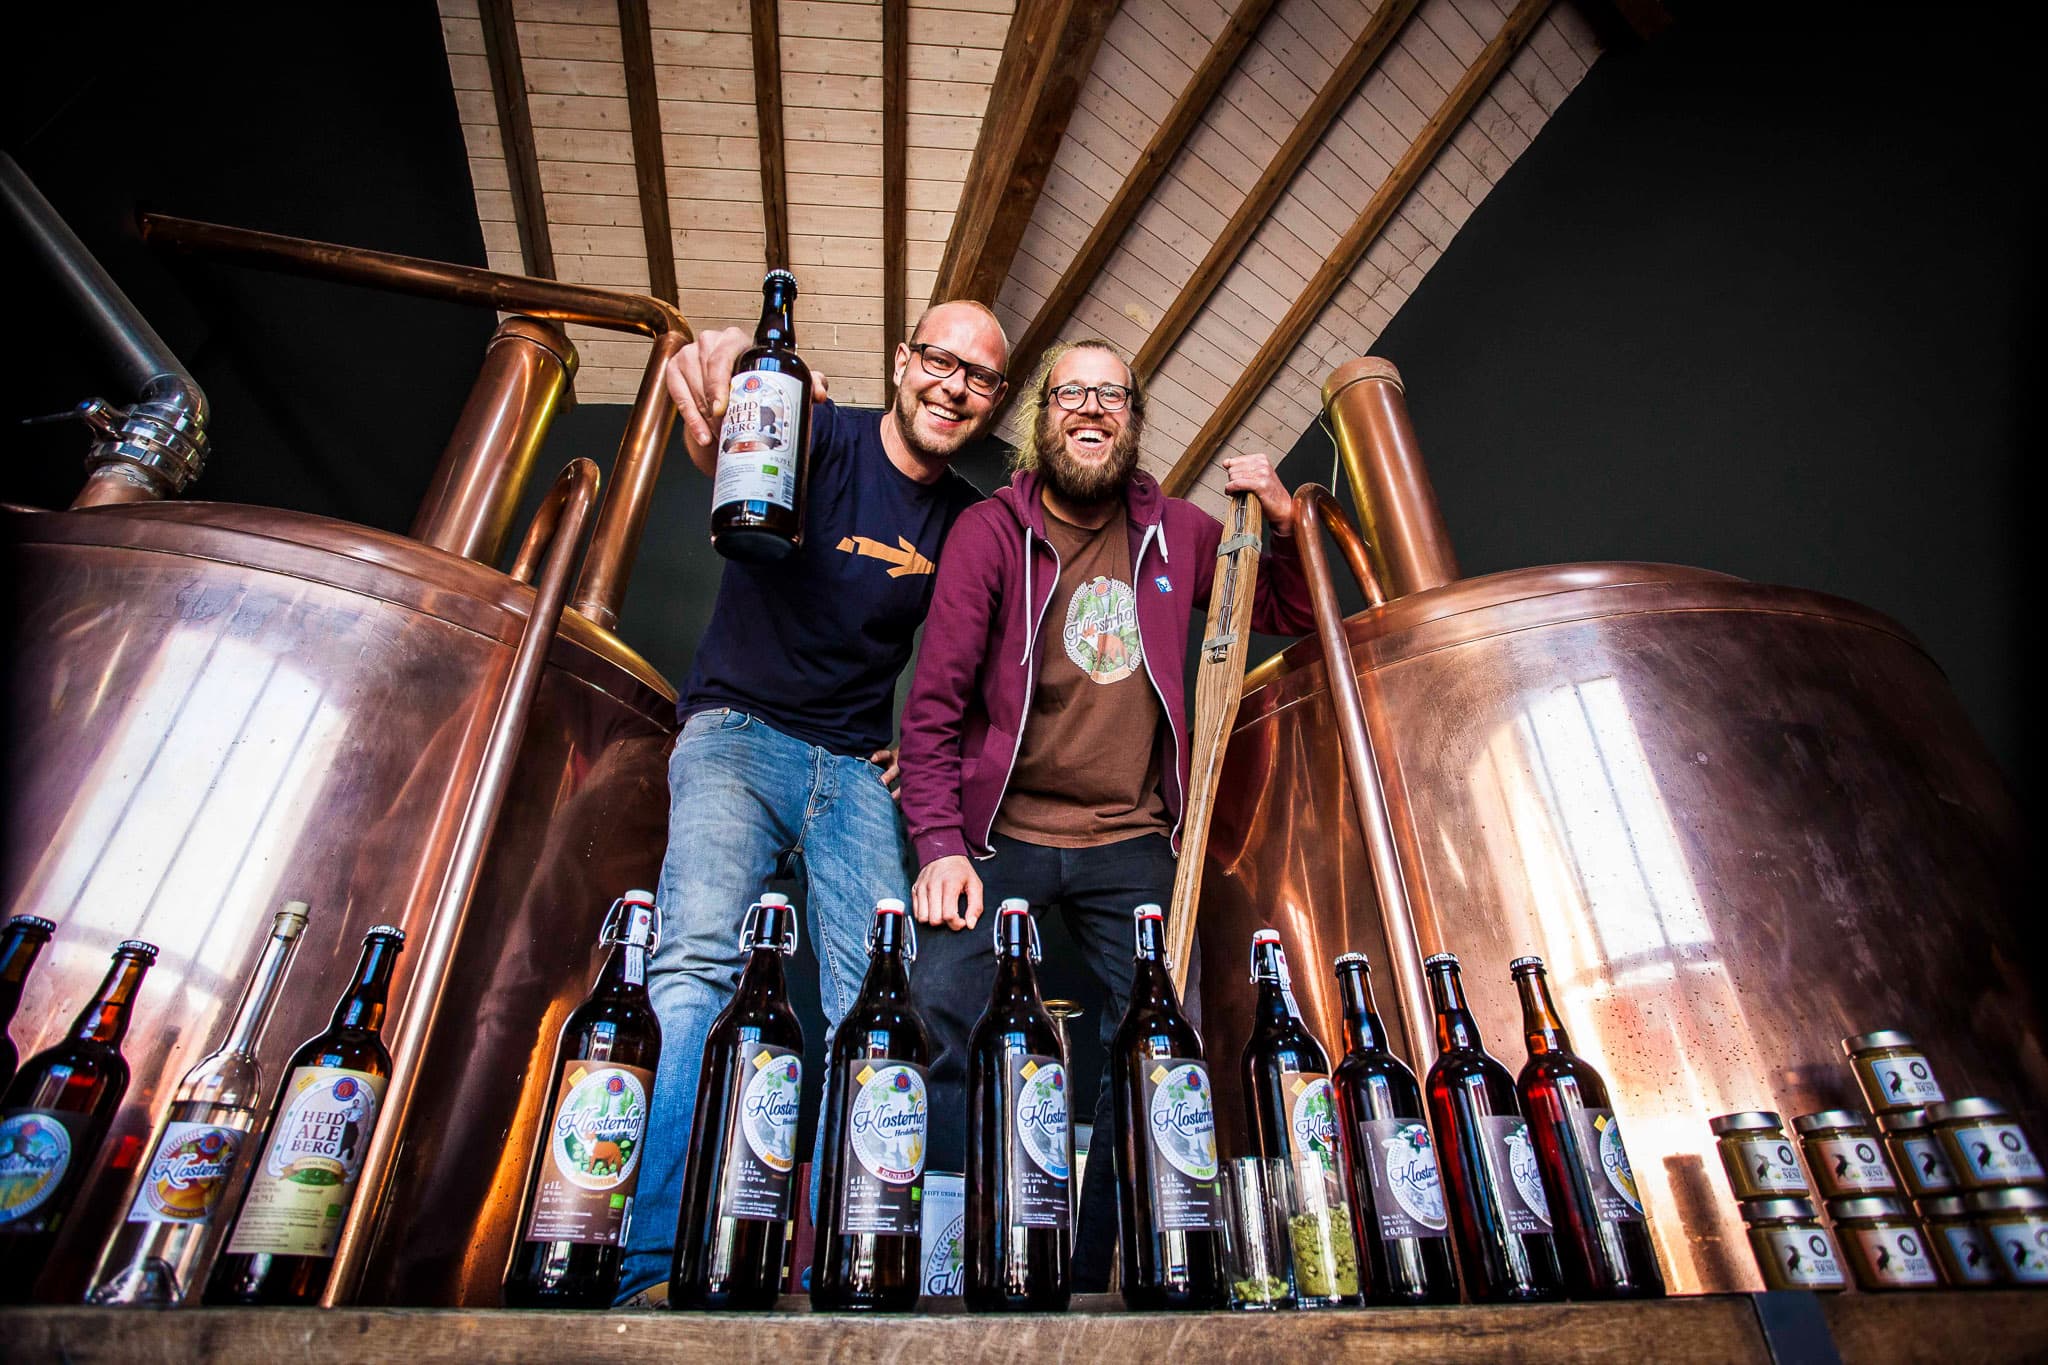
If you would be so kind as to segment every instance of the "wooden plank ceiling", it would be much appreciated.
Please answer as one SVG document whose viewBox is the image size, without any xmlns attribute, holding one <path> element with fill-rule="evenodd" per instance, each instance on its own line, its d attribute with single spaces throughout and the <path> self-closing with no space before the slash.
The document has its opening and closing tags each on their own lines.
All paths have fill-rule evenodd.
<svg viewBox="0 0 2048 1365">
<path fill-rule="evenodd" d="M 845 403 L 882 404 L 888 349 L 946 279 L 989 295 L 1014 340 L 1104 335 L 1137 356 L 1151 386 L 1144 466 L 1213 510 L 1221 507 L 1219 457 L 1260 448 L 1282 456 L 1317 415 L 1319 383 L 1335 364 L 1366 352 L 1480 202 L 1586 72 L 1599 47 L 1575 8 L 1534 0 L 1014 0 L 439 0 L 447 49 L 491 267 L 667 295 L 701 328 L 754 324 L 771 229 L 787 234 L 787 260 L 800 278 L 799 345 Z M 581 402 L 631 402 L 645 356 L 643 342 L 572 328 L 583 361 L 575 383 Z M 992 91 L 1004 117 L 983 126 Z"/>
</svg>

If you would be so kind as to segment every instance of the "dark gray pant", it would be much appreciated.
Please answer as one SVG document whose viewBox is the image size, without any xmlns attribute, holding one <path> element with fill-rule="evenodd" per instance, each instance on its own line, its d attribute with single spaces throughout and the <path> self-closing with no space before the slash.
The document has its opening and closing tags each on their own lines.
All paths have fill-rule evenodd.
<svg viewBox="0 0 2048 1365">
<path fill-rule="evenodd" d="M 1083 1185 L 1072 1275 L 1075 1292 L 1106 1291 L 1117 1235 L 1113 1126 L 1107 1052 L 1129 1000 L 1134 954 L 1133 908 L 1148 901 L 1165 906 L 1171 895 L 1175 866 L 1167 836 L 1152 834 L 1094 847 L 1067 849 L 1035 845 L 997 835 L 992 841 L 996 856 L 976 864 L 985 892 L 985 915 L 971 932 L 923 928 L 912 978 L 912 994 L 932 1034 L 930 1167 L 943 1170 L 964 1170 L 967 1111 L 966 1077 L 970 1032 L 988 1004 L 995 976 L 994 920 L 999 900 L 1019 896 L 1029 901 L 1035 917 L 1057 908 L 1111 1006 L 1103 1011 L 1097 1032 L 1104 1056 L 1092 1147 Z"/>
</svg>

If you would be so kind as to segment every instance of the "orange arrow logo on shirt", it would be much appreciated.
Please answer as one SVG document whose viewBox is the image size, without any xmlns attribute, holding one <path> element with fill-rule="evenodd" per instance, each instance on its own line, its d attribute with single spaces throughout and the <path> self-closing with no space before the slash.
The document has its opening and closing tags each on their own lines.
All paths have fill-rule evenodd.
<svg viewBox="0 0 2048 1365">
<path fill-rule="evenodd" d="M 848 536 L 841 539 L 836 548 L 840 551 L 882 560 L 892 565 L 888 572 L 889 577 L 896 578 L 911 575 L 935 573 L 935 564 L 921 555 L 905 537 L 898 536 L 898 547 L 894 548 L 874 539 L 863 536 Z"/>
</svg>

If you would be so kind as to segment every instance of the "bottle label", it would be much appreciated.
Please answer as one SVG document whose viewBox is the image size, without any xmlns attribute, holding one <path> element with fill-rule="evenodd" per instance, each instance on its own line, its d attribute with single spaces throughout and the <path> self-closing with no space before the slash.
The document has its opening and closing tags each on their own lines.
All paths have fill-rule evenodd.
<svg viewBox="0 0 2048 1365">
<path fill-rule="evenodd" d="M 841 1166 L 847 1186 L 842 1232 L 916 1236 L 920 1233 L 922 1189 L 926 1158 L 929 1111 L 926 1069 L 907 1062 L 861 1060 L 850 1063 L 847 1093 L 851 1098 L 844 1128 L 846 1151 Z"/>
<path fill-rule="evenodd" d="M 1390 1240 L 1447 1236 L 1447 1210 L 1434 1146 L 1427 1126 L 1417 1118 L 1370 1119 L 1363 1124 L 1362 1158 L 1367 1162 L 1381 1237 Z"/>
<path fill-rule="evenodd" d="M 622 1240 L 638 1181 L 653 1073 L 643 1068 L 573 1058 L 564 1064 L 558 1083 L 526 1237 L 529 1241 L 616 1245 Z"/>
<path fill-rule="evenodd" d="M 1952 1224 L 1939 1229 L 1949 1250 L 1950 1268 L 1962 1284 L 1995 1283 L 1999 1278 L 1997 1259 L 1986 1235 L 1973 1226 Z M 2048 1269 L 2048 1259 L 2043 1259 L 2043 1266 Z"/>
<path fill-rule="evenodd" d="M 1776 1193 L 1806 1194 L 1808 1185 L 1790 1140 L 1780 1138 L 1754 1137 L 1726 1140 L 1726 1150 L 1730 1152 L 1733 1166 L 1740 1171 L 1751 1187 L 1747 1190 L 1737 1189 L 1737 1197 L 1752 1197 Z"/>
<path fill-rule="evenodd" d="M 214 1124 L 170 1122 L 147 1165 L 141 1185 L 125 1218 L 132 1223 L 206 1224 L 217 1207 L 236 1164 L 245 1134 L 241 1129 Z"/>
<path fill-rule="evenodd" d="M 1212 1230 L 1224 1226 L 1217 1182 L 1218 1165 L 1212 1090 L 1205 1066 L 1199 1059 L 1151 1058 L 1144 1080 L 1148 1151 L 1156 1230 Z"/>
<path fill-rule="evenodd" d="M 733 375 L 719 442 L 712 505 L 715 509 L 736 502 L 767 502 L 790 510 L 795 508 L 797 467 L 801 453 L 794 447 L 802 413 L 799 405 L 808 399 L 801 381 L 783 372 L 755 370 Z"/>
<path fill-rule="evenodd" d="M 1485 1115 L 1480 1118 L 1495 1187 L 1498 1191 L 1508 1231 L 1517 1234 L 1548 1234 L 1551 1229 L 1551 1217 L 1538 1166 L 1536 1154 L 1526 1121 L 1518 1116 Z"/>
<path fill-rule="evenodd" d="M 1827 1231 L 1816 1226 L 1761 1228 L 1761 1239 L 1770 1257 L 1770 1269 L 1783 1283 L 1783 1287 L 1797 1289 L 1841 1289 L 1846 1283 L 1833 1239 Z"/>
<path fill-rule="evenodd" d="M 2000 1260 L 2013 1281 L 2028 1284 L 2048 1283 L 2048 1220 L 2024 1218 L 2008 1222 L 1987 1222 L 1983 1229 L 1993 1242 Z"/>
<path fill-rule="evenodd" d="M 1907 1287 L 1935 1286 L 1939 1284 L 1939 1273 L 1920 1232 L 1911 1228 L 1859 1228 L 1851 1231 L 1864 1263 L 1868 1267 L 1876 1285 Z"/>
<path fill-rule="evenodd" d="M 230 1240 L 229 1253 L 329 1257 L 333 1256 L 378 1115 L 385 1078 L 350 1069 L 313 1066 L 294 1069 L 285 1087 L 284 1098 Z"/>
<path fill-rule="evenodd" d="M 1896 1182 L 1876 1139 L 1871 1137 L 1820 1139 L 1812 1142 L 1809 1149 L 1811 1162 L 1824 1187 L 1831 1192 L 1888 1192 L 1896 1189 Z"/>
<path fill-rule="evenodd" d="M 1867 1064 L 1875 1085 L 1875 1091 L 1882 1101 L 1880 1108 L 1887 1111 L 1941 1103 L 1946 1098 L 1924 1057 L 1917 1054 L 1903 1054 L 1895 1057 L 1872 1059 Z"/>
<path fill-rule="evenodd" d="M 1938 1141 L 1931 1136 L 1900 1137 L 1899 1143 L 1905 1171 L 1916 1195 L 1949 1190 L 1956 1185 L 1955 1176 Z"/>
<path fill-rule="evenodd" d="M 1338 1152 L 1337 1115 L 1334 1090 L 1327 1074 L 1282 1070 L 1281 1082 L 1286 1111 L 1289 1164 L 1301 1186 L 1301 1199 L 1311 1212 L 1345 1203 Z"/>
<path fill-rule="evenodd" d="M 29 1217 L 49 1201 L 61 1185 L 76 1151 L 76 1136 L 71 1127 L 88 1117 L 84 1115 L 32 1109 L 15 1109 L 0 1117 L 0 1228 Z"/>
<path fill-rule="evenodd" d="M 1588 1185 L 1597 1217 L 1606 1222 L 1642 1222 L 1645 1213 L 1617 1120 L 1610 1109 L 1586 1108 L 1572 1111 L 1570 1117 L 1577 1136 Z"/>
<path fill-rule="evenodd" d="M 2033 1152 L 2023 1131 L 2015 1124 L 2000 1120 L 1960 1126 L 1952 1130 L 1952 1140 L 1965 1159 L 1974 1183 L 1993 1183 L 2016 1180 L 2040 1180 L 2044 1174 L 2042 1164 Z"/>
<path fill-rule="evenodd" d="M 1071 1132 L 1066 1070 L 1058 1057 L 1017 1053 L 1007 1056 L 1008 1084 L 1005 1093 L 1010 1120 L 1008 1172 L 1009 1226 L 1069 1228 L 1070 1224 Z"/>
<path fill-rule="evenodd" d="M 801 1089 L 801 1056 L 796 1052 L 754 1039 L 738 1043 L 733 1101 L 735 1108 L 729 1124 L 722 1185 L 718 1205 L 720 1216 L 742 1220 L 783 1222 L 788 1218 Z"/>
</svg>

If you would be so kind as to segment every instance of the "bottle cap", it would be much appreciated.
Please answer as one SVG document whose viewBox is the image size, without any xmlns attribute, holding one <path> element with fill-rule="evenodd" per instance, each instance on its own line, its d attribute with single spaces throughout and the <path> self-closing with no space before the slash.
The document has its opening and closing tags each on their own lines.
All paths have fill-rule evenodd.
<svg viewBox="0 0 2048 1365">
<path fill-rule="evenodd" d="M 1369 971 L 1370 963 L 1366 954 L 1359 952 L 1347 952 L 1334 959 L 1333 967 L 1340 970 L 1348 965 L 1355 964 Z"/>
<path fill-rule="evenodd" d="M 624 892 L 620 899 L 625 903 L 653 905 L 657 901 L 654 893 L 644 889 L 632 889 Z"/>
<path fill-rule="evenodd" d="M 1255 945 L 1265 942 L 1276 944 L 1280 943 L 1280 936 L 1276 930 L 1269 928 L 1261 928 L 1254 931 L 1251 942 Z"/>
<path fill-rule="evenodd" d="M 1526 968 L 1544 970 L 1544 960 L 1539 956 L 1527 955 L 1513 959 L 1508 965 L 1512 975 Z"/>
<path fill-rule="evenodd" d="M 1458 965 L 1458 958 L 1454 953 L 1442 952 L 1426 957 L 1423 964 L 1426 969 L 1442 964 L 1454 966 Z"/>
<path fill-rule="evenodd" d="M 54 922 L 44 917 L 26 914 L 12 916 L 7 922 L 6 927 L 10 929 L 18 928 L 27 930 L 38 931 L 46 935 L 54 933 L 56 926 Z"/>
<path fill-rule="evenodd" d="M 1980 1097 L 1966 1097 L 1928 1106 L 1926 1112 L 1927 1121 L 1931 1124 L 1939 1124 L 1950 1120 L 2006 1117 L 2010 1114 L 2006 1106 L 1997 1101 Z"/>
<path fill-rule="evenodd" d="M 277 914 L 274 919 L 273 933 L 288 940 L 296 938 L 306 925 L 310 909 L 309 903 L 302 901 L 289 901 Z"/>
<path fill-rule="evenodd" d="M 148 964 L 154 964 L 160 951 L 156 945 L 140 940 L 124 940 L 117 946 L 116 953 L 128 955 L 138 958 Z"/>
<path fill-rule="evenodd" d="M 1837 1109 L 1816 1112 L 1795 1117 L 1793 1121 L 1794 1128 L 1801 1134 L 1808 1134 L 1831 1129 L 1869 1127 L 1869 1117 L 1858 1111 Z"/>
<path fill-rule="evenodd" d="M 764 277 L 763 284 L 764 288 L 775 283 L 783 283 L 793 290 L 797 289 L 797 280 L 793 273 L 786 269 L 777 268 L 769 271 Z"/>
<path fill-rule="evenodd" d="M 1775 1111 L 1742 1111 L 1714 1117 L 1709 1120 L 1710 1131 L 1718 1137 L 1736 1132 L 1749 1131 L 1776 1130 L 1782 1128 L 1782 1117 Z"/>
<path fill-rule="evenodd" d="M 1908 1033 L 1898 1030 L 1880 1030 L 1842 1039 L 1841 1044 L 1845 1054 L 1852 1056 L 1860 1051 L 1900 1047 L 1911 1047 L 1915 1045 L 1913 1037 Z"/>
<path fill-rule="evenodd" d="M 387 924 L 379 924 L 366 931 L 365 938 L 376 937 L 382 937 L 390 939 L 400 944 L 405 943 L 406 935 L 402 929 L 396 926 Z"/>
<path fill-rule="evenodd" d="M 1903 1200 L 1887 1196 L 1863 1196 L 1828 1200 L 1826 1205 L 1830 1218 L 1836 1221 L 1882 1218 L 1903 1218 L 1911 1216 Z"/>
<path fill-rule="evenodd" d="M 1163 922 L 1164 914 L 1160 906 L 1152 903 L 1145 903 L 1136 907 L 1134 911 L 1134 918 L 1140 920 L 1150 919 Z"/>
<path fill-rule="evenodd" d="M 905 902 L 898 898 L 888 897 L 879 899 L 874 907 L 877 915 L 886 913 L 900 915 L 907 913 Z"/>
<path fill-rule="evenodd" d="M 778 906 L 785 907 L 790 904 L 789 897 L 782 893 L 763 893 L 758 899 L 758 903 L 763 906 Z"/>
<path fill-rule="evenodd" d="M 1031 912 L 1029 902 L 1023 898 L 1011 897 L 1001 901 L 999 908 L 999 915 L 1027 915 Z"/>
</svg>

